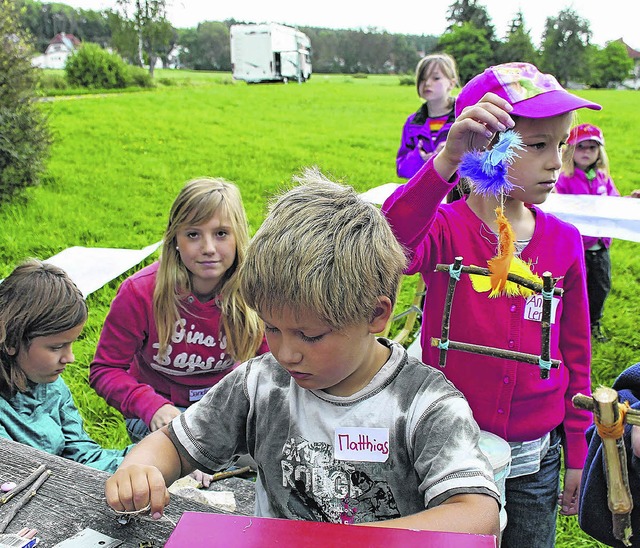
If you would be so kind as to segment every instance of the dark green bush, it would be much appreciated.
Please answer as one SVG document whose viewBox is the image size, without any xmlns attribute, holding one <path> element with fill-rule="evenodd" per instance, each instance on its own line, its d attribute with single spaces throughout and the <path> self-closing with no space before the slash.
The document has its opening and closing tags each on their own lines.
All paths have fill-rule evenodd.
<svg viewBox="0 0 640 548">
<path fill-rule="evenodd" d="M 70 85 L 98 89 L 123 88 L 127 86 L 129 75 L 129 68 L 119 55 L 110 53 L 96 44 L 86 43 L 68 58 L 65 69 L 66 78 Z"/>
<path fill-rule="evenodd" d="M 412 75 L 401 75 L 400 78 L 399 84 L 402 86 L 414 86 L 415 84 L 415 77 Z"/>
<path fill-rule="evenodd" d="M 46 117 L 35 100 L 38 71 L 31 66 L 31 59 L 34 53 L 30 46 L 30 40 L 25 30 L 21 28 L 19 12 L 13 0 L 0 0 L 0 204 L 19 190 L 36 184 L 44 169 L 51 142 L 51 138 Z"/>
</svg>

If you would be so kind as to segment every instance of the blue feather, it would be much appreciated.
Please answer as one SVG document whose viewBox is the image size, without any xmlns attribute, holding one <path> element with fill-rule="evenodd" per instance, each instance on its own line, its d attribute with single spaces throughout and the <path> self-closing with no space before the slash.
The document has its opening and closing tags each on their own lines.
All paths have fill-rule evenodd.
<svg viewBox="0 0 640 548">
<path fill-rule="evenodd" d="M 463 156 L 459 167 L 459 172 L 461 176 L 469 178 L 473 183 L 475 192 L 482 195 L 499 195 L 500 193 L 509 194 L 514 187 L 507 177 L 507 168 L 517 154 L 514 149 L 524 149 L 519 133 L 510 130 L 500 134 L 498 141 L 491 149 L 482 152 L 478 151 L 470 151 Z"/>
</svg>

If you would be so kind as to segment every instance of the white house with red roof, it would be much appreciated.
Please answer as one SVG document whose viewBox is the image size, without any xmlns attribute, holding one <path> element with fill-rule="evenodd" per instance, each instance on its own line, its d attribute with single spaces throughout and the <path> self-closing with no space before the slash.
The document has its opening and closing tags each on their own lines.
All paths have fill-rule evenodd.
<svg viewBox="0 0 640 548">
<path fill-rule="evenodd" d="M 37 56 L 32 59 L 32 65 L 40 68 L 57 69 L 64 69 L 67 59 L 80 45 L 81 41 L 72 34 L 61 32 L 56 35 L 50 42 L 44 54 Z"/>
</svg>

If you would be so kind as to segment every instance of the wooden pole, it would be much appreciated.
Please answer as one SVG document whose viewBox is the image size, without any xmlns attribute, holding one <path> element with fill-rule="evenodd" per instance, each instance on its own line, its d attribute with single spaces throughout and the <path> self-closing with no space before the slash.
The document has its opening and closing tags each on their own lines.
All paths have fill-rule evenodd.
<svg viewBox="0 0 640 548">
<path fill-rule="evenodd" d="M 592 398 L 579 393 L 574 396 L 572 400 L 575 407 L 593 412 L 595 409 L 595 404 Z M 630 425 L 640 426 L 640 410 L 629 408 L 627 411 L 625 418 L 625 422 Z"/>
<path fill-rule="evenodd" d="M 543 274 L 543 293 L 541 328 L 541 347 L 540 364 L 549 362 L 550 358 L 550 336 L 551 320 L 553 279 L 550 272 L 546 271 Z M 549 379 L 549 371 L 540 365 L 540 378 L 545 379 Z"/>
<path fill-rule="evenodd" d="M 596 418 L 598 433 L 602 440 L 605 474 L 607 486 L 608 507 L 612 513 L 613 529 L 614 536 L 626 546 L 631 546 L 630 538 L 633 534 L 631 524 L 631 513 L 633 506 L 633 502 L 629 488 L 627 461 L 623 436 L 624 430 L 621 421 L 617 392 L 613 388 L 600 387 L 595 390 L 592 399 L 578 393 L 572 400 L 575 407 L 592 410 Z M 627 419 L 632 416 L 627 412 Z"/>
<path fill-rule="evenodd" d="M 507 277 L 508 280 L 528 288 L 537 293 L 541 292 L 543 288 L 542 284 L 524 278 L 515 274 L 509 273 Z M 463 266 L 461 271 L 465 273 L 489 276 L 490 272 L 488 268 L 473 266 Z M 448 272 L 450 265 L 442 264 L 437 264 L 435 270 L 441 272 Z M 561 288 L 554 287 L 554 295 L 561 296 L 563 295 L 563 289 Z M 555 285 L 559 279 L 559 278 L 553 280 Z"/>
<path fill-rule="evenodd" d="M 446 298 L 443 313 L 441 343 L 439 355 L 439 365 L 444 368 L 446 365 L 446 359 L 447 347 L 450 325 L 450 317 L 453 297 L 458 279 L 453 274 L 452 276 L 450 271 L 459 272 L 460 270 L 463 258 L 460 256 L 455 257 L 453 265 L 449 265 L 448 270 L 450 274 Z"/>
<path fill-rule="evenodd" d="M 498 348 L 490 347 L 468 343 L 459 342 L 448 340 L 448 350 L 457 350 L 465 352 L 479 354 L 537 365 L 539 365 L 539 356 L 531 354 L 512 351 Z M 436 338 L 431 338 L 431 345 L 435 347 L 440 346 L 440 339 Z M 551 359 L 551 368 L 559 368 L 560 360 Z"/>
</svg>

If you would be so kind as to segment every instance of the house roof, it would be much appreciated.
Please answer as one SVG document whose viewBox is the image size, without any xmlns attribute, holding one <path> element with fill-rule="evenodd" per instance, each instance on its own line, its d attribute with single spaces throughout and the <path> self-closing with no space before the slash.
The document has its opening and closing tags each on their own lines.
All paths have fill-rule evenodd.
<svg viewBox="0 0 640 548">
<path fill-rule="evenodd" d="M 625 43 L 623 39 L 621 38 L 620 38 L 616 41 L 623 44 L 627 50 L 627 53 L 629 57 L 635 60 L 640 59 L 640 51 L 635 50 Z"/>
<path fill-rule="evenodd" d="M 51 40 L 49 45 L 58 44 L 64 44 L 69 50 L 73 50 L 81 44 L 80 40 L 72 34 L 67 34 L 62 32 L 55 35 L 53 39 Z"/>
</svg>

